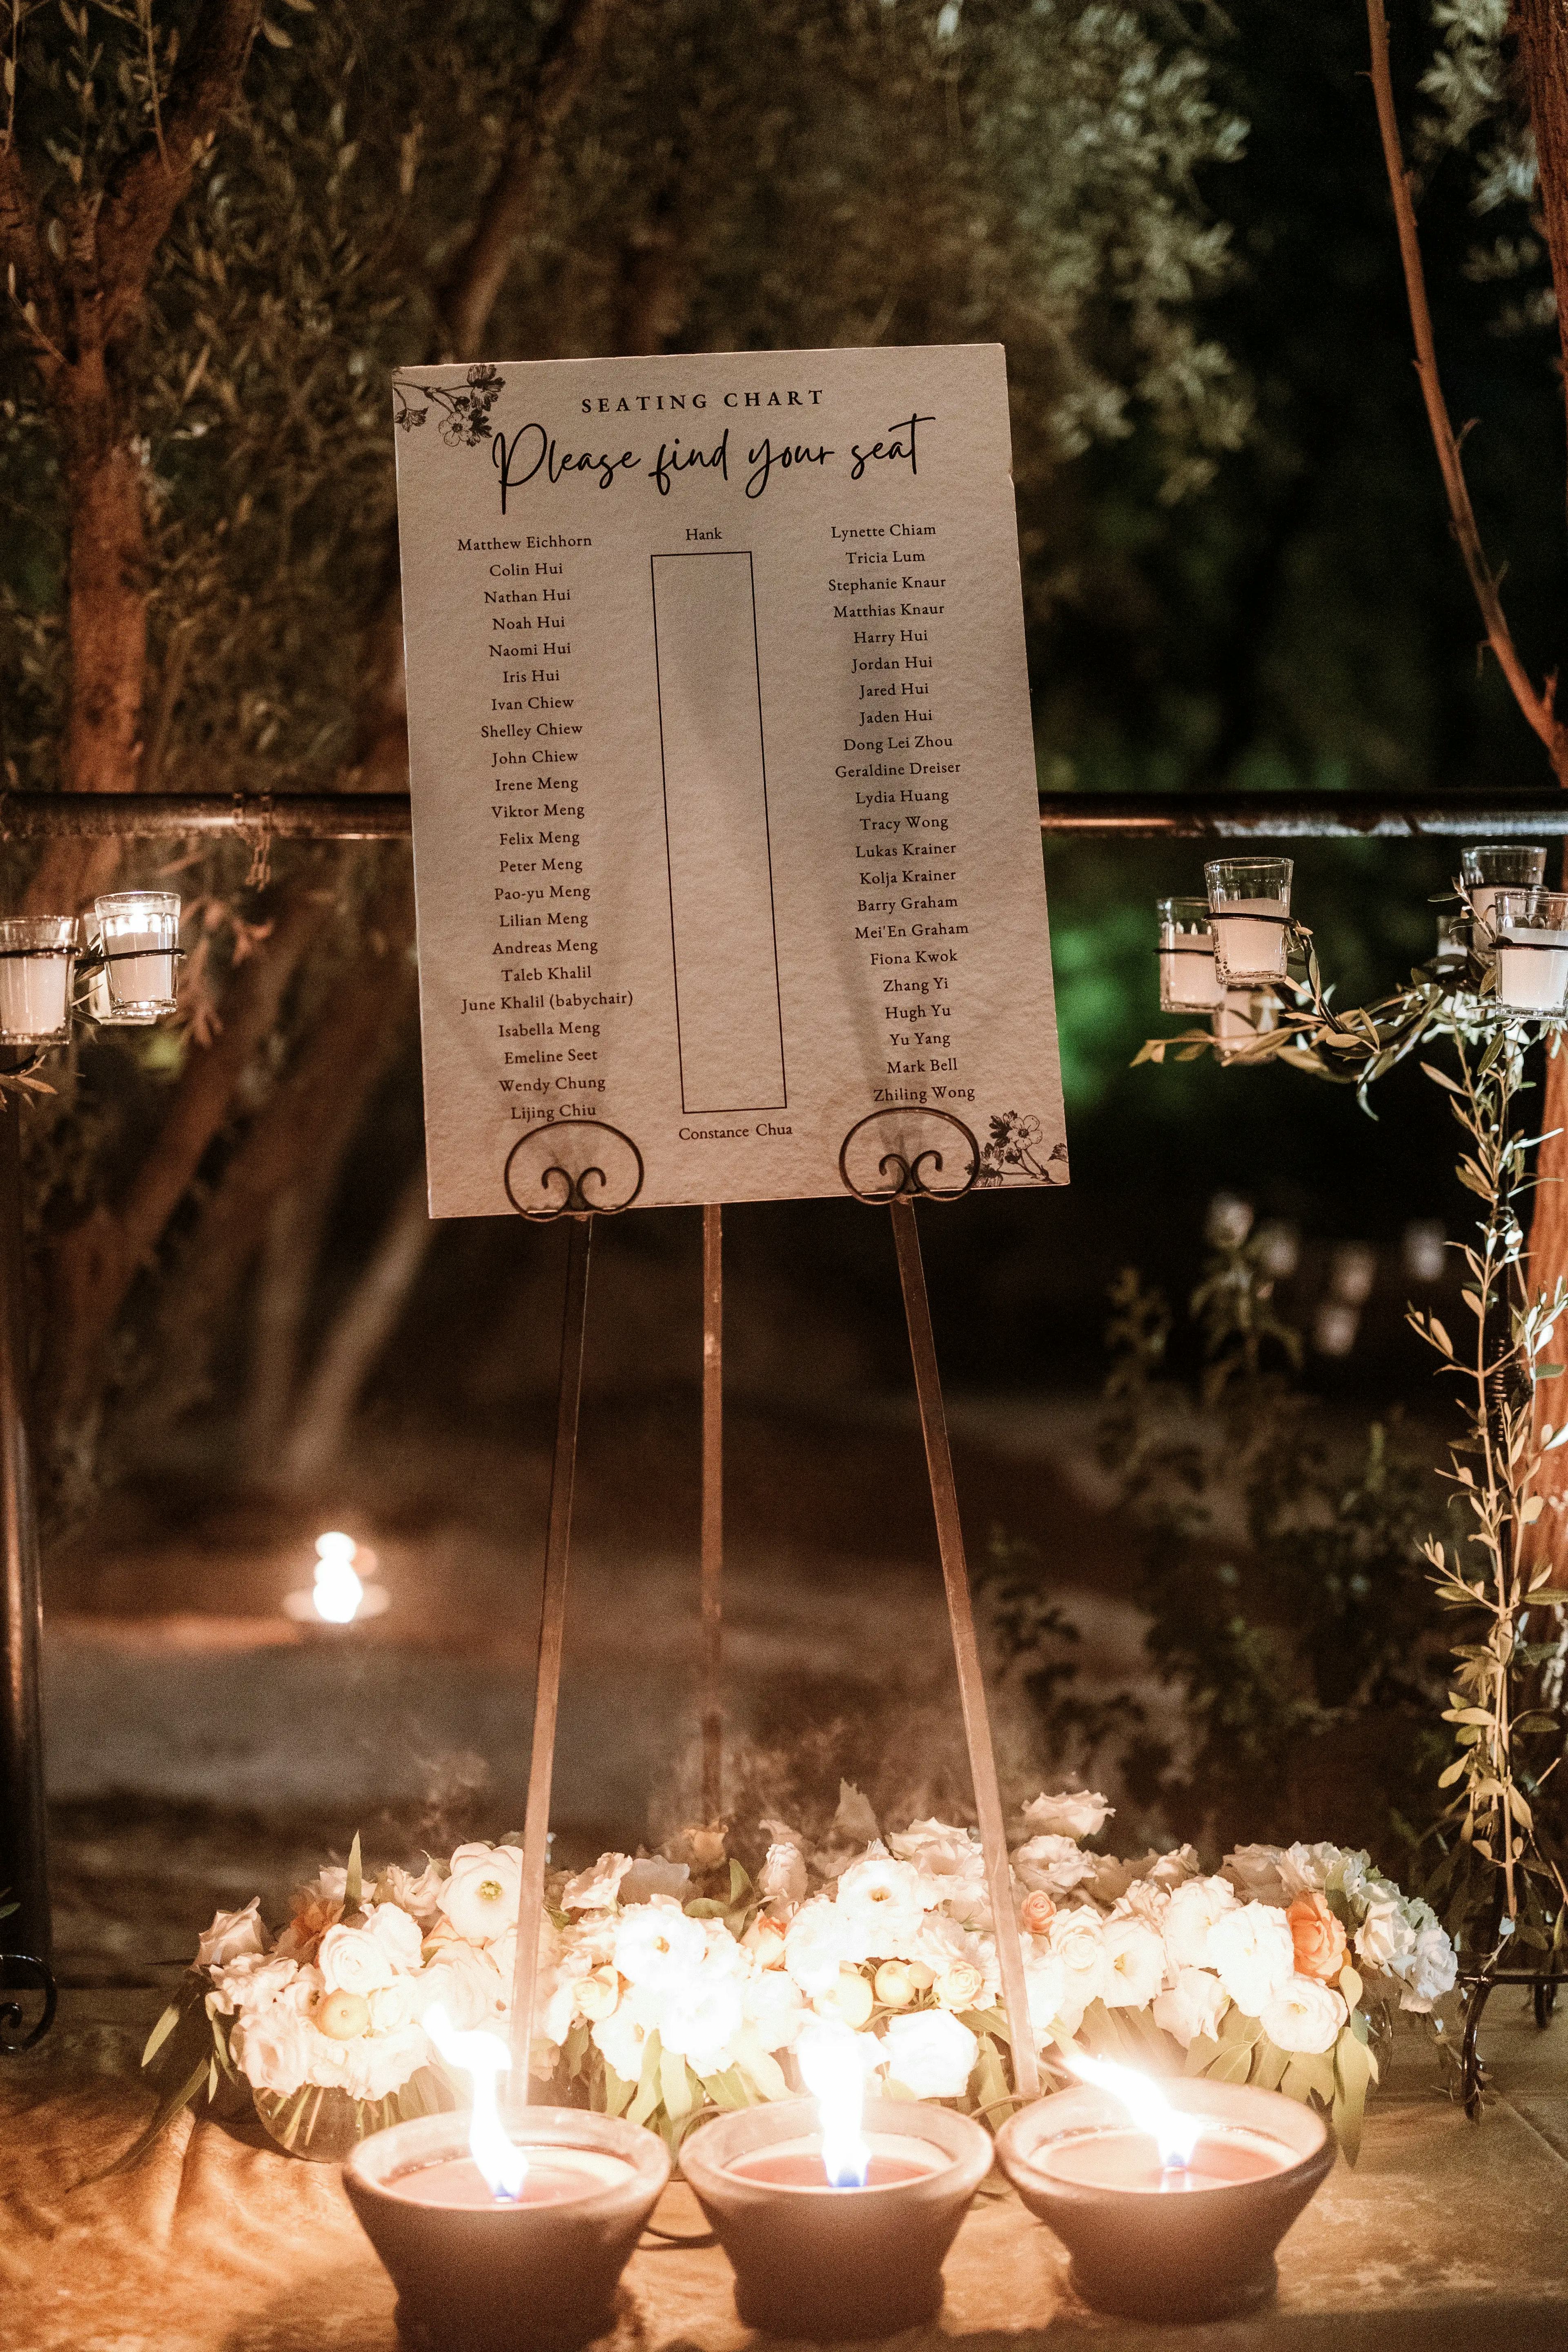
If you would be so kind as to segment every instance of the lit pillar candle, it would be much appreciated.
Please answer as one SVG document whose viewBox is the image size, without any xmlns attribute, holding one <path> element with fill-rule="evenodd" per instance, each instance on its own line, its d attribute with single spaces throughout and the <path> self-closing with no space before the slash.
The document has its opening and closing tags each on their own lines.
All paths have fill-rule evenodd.
<svg viewBox="0 0 1568 2352">
<path fill-rule="evenodd" d="M 94 913 L 105 961 L 108 1003 L 112 1013 L 122 1019 L 145 1020 L 174 1010 L 174 965 L 181 901 L 170 893 L 137 891 L 104 895 L 94 900 Z"/>
</svg>

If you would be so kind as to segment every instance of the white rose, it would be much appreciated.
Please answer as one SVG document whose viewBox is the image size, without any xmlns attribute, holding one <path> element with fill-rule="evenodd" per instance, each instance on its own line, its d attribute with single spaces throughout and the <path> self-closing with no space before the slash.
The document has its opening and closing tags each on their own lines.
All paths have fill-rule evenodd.
<svg viewBox="0 0 1568 2352">
<path fill-rule="evenodd" d="M 858 1948 L 852 1956 L 858 1958 L 904 1957 L 919 1931 L 927 1908 L 921 1874 L 911 1863 L 885 1856 L 868 1855 L 847 1867 L 837 1881 L 837 1904 L 842 1924 Z"/>
<path fill-rule="evenodd" d="M 900 1956 L 925 1963 L 939 1979 L 952 1976 L 954 1971 L 974 1970 L 983 1990 L 976 1997 L 980 2006 L 996 1998 L 1000 1990 L 1000 1973 L 993 1942 L 966 1929 L 944 1912 L 928 1913 L 909 1954 Z"/>
<path fill-rule="evenodd" d="M 779 1916 L 788 1916 L 805 1898 L 809 1884 L 803 1839 L 781 1822 L 769 1821 L 763 1823 L 772 1839 L 757 1880 L 757 1889 L 764 1903 Z"/>
<path fill-rule="evenodd" d="M 1280 1849 L 1269 1844 L 1255 1843 L 1240 1847 L 1226 1856 L 1222 1867 L 1223 1874 L 1232 1882 L 1244 1902 L 1262 1902 L 1284 1906 L 1289 1900 L 1279 1871 Z"/>
<path fill-rule="evenodd" d="M 1153 1857 L 1145 1873 L 1145 1877 L 1155 1884 L 1173 1890 L 1200 1874 L 1201 1864 L 1194 1848 L 1188 1843 Z"/>
<path fill-rule="evenodd" d="M 389 1901 L 375 1904 L 366 1917 L 363 1929 L 379 1944 L 395 1969 L 401 1972 L 417 1971 L 421 1966 L 423 1938 L 417 1919 L 398 1905 Z"/>
<path fill-rule="evenodd" d="M 592 1913 L 567 1927 L 560 1937 L 561 1963 L 580 1977 L 612 1963 L 619 1921 L 611 1912 Z"/>
<path fill-rule="evenodd" d="M 962 2097 L 979 2054 L 977 2036 L 949 2011 L 934 2010 L 895 2015 L 889 2022 L 883 2036 L 889 2077 L 918 2098 L 942 2099 Z"/>
<path fill-rule="evenodd" d="M 233 2061 L 256 2090 L 289 2095 L 298 2091 L 308 2078 L 313 2044 L 324 2040 L 289 2001 L 280 2000 L 258 2011 L 242 2012 L 229 2038 Z"/>
<path fill-rule="evenodd" d="M 401 1865 L 390 1864 L 376 1890 L 377 1904 L 394 1904 L 410 1915 L 423 1926 L 429 1926 L 440 1909 L 447 1874 L 432 1859 L 422 1873 L 416 1875 Z"/>
<path fill-rule="evenodd" d="M 695 2072 L 704 2076 L 721 2072 L 732 2062 L 731 2043 L 744 2023 L 742 1988 L 732 1977 L 704 1969 L 667 1998 L 660 2022 L 661 2045 L 687 2058 Z"/>
<path fill-rule="evenodd" d="M 210 1927 L 199 1938 L 195 1965 L 199 1969 L 226 1965 L 246 1956 L 266 1952 L 269 1945 L 267 1931 L 259 1917 L 259 1897 L 255 1895 L 242 1910 L 231 1912 L 216 1911 Z"/>
<path fill-rule="evenodd" d="M 621 1880 L 618 1892 L 622 1906 L 645 1904 L 656 1897 L 670 1898 L 681 1904 L 690 1893 L 690 1868 L 685 1864 L 672 1864 L 656 1856 L 636 1860 Z"/>
<path fill-rule="evenodd" d="M 1357 1955 L 1370 1969 L 1404 1977 L 1414 1961 L 1416 1948 L 1416 1934 L 1407 1919 L 1397 1893 L 1377 1895 L 1370 1904 L 1353 1939 Z"/>
<path fill-rule="evenodd" d="M 1125 1893 L 1118 1898 L 1113 1907 L 1113 1916 L 1137 1916 L 1163 1937 L 1164 1920 L 1171 1898 L 1171 1890 L 1152 1878 L 1143 1877 L 1133 1881 Z"/>
<path fill-rule="evenodd" d="M 1263 1902 L 1250 1901 L 1223 1914 L 1211 1925 L 1208 1945 L 1209 1965 L 1217 1972 L 1226 1991 L 1247 2016 L 1259 2017 L 1266 2003 L 1281 1991 L 1295 1971 L 1292 1931 L 1283 1911 Z"/>
<path fill-rule="evenodd" d="M 1115 1811 L 1100 1793 L 1063 1791 L 1053 1794 L 1042 1793 L 1024 1807 L 1022 1819 L 1033 1834 L 1062 1834 L 1077 1839 L 1097 1836 Z"/>
<path fill-rule="evenodd" d="M 521 1853 L 516 1847 L 491 1848 L 483 1844 L 461 1847 L 453 1854 L 451 1871 L 442 1893 L 442 1910 L 458 1935 L 472 1943 L 485 1943 L 500 1936 L 517 1920 L 521 1894 Z"/>
<path fill-rule="evenodd" d="M 369 1995 L 372 2032 L 377 2034 L 399 2032 L 417 2023 L 431 1997 L 423 1977 L 402 1972 L 388 1985 L 375 1989 Z"/>
<path fill-rule="evenodd" d="M 1069 2021 L 1062 2012 L 1068 2008 L 1067 1972 L 1060 1958 L 1043 1937 L 1026 1936 L 1022 1939 L 1026 1984 L 1031 2026 L 1037 2044 L 1042 2050 L 1055 2039 L 1054 2028 L 1059 2021 L 1065 2033 L 1074 2033 L 1081 2021 L 1083 2003 L 1079 2003 Z"/>
<path fill-rule="evenodd" d="M 1014 1851 L 1011 1859 L 1014 1878 L 1027 1890 L 1047 1892 L 1057 1898 L 1065 1895 L 1094 1875 L 1095 1858 L 1084 1855 L 1073 1839 L 1063 1834 L 1039 1834 Z"/>
<path fill-rule="evenodd" d="M 1057 2013 L 1067 2033 L 1076 2032 L 1084 2011 L 1104 1992 L 1106 1974 L 1103 1924 L 1098 1913 L 1087 1906 L 1080 1905 L 1058 1911 L 1047 1932 L 1047 1946 L 1059 1962 L 1064 1973 L 1064 1991 Z"/>
<path fill-rule="evenodd" d="M 445 2008 L 458 2031 L 472 2031 L 494 2026 L 510 2010 L 510 1979 L 503 1981 L 499 1972 L 483 1952 L 461 1942 L 444 1945 L 437 1960 L 424 1971 L 419 1980 L 425 1994 L 420 2014 L 437 2000 Z"/>
<path fill-rule="evenodd" d="M 329 1990 L 348 1991 L 365 1996 L 393 1981 L 397 1970 L 384 1944 L 366 1929 L 340 1925 L 330 1929 L 322 1938 L 318 1961 Z"/>
<path fill-rule="evenodd" d="M 230 1963 L 215 1967 L 211 1972 L 213 1991 L 208 1996 L 209 2010 L 225 2015 L 251 2008 L 262 2008 L 279 1997 L 300 1974 L 298 1964 L 289 1958 L 254 1952 L 245 1954 Z"/>
<path fill-rule="evenodd" d="M 614 1906 L 618 1900 L 620 1885 L 632 1866 L 631 1856 L 613 1853 L 604 1854 L 590 1867 L 571 1879 L 563 1891 L 560 1907 L 569 1910 L 600 1910 Z"/>
<path fill-rule="evenodd" d="M 1092 1895 L 1096 1902 L 1107 1907 L 1115 1904 L 1142 1879 L 1142 1865 L 1139 1863 L 1110 1856 L 1087 1856 L 1091 1866 L 1082 1890 Z"/>
<path fill-rule="evenodd" d="M 1329 1892 L 1335 1888 L 1343 1894 L 1348 1906 L 1358 1909 L 1368 1895 L 1381 1883 L 1366 1851 L 1343 1851 L 1331 1874 Z"/>
<path fill-rule="evenodd" d="M 1349 2015 L 1345 2000 L 1337 1990 L 1315 1979 L 1293 1973 L 1279 1991 L 1265 2002 L 1258 2015 L 1264 2032 L 1278 2048 L 1295 2053 L 1318 2054 L 1331 2050 Z"/>
<path fill-rule="evenodd" d="M 1186 2047 L 1198 2036 L 1216 2037 L 1219 2021 L 1228 2005 L 1228 1997 L 1219 1979 L 1203 1968 L 1188 1965 L 1178 1969 L 1173 1986 L 1158 1996 L 1152 2006 L 1154 2023 Z"/>
<path fill-rule="evenodd" d="M 1400 2000 L 1400 2010 L 1418 2013 L 1428 2013 L 1435 2000 L 1452 1990 L 1457 1979 L 1457 1956 L 1454 1946 L 1441 1926 L 1435 1924 L 1418 1928 L 1406 1984 Z"/>
<path fill-rule="evenodd" d="M 791 1922 L 785 1937 L 784 1966 L 806 1995 L 815 1998 L 825 1994 L 837 1985 L 840 1968 L 849 1959 L 852 1938 L 835 1902 L 821 1895 L 803 1905 Z"/>
<path fill-rule="evenodd" d="M 392 2031 L 362 2036 L 342 2046 L 344 2052 L 343 2087 L 356 2099 L 375 2103 L 395 2093 L 430 2057 L 430 2044 L 421 2026 L 408 2022 Z"/>
<path fill-rule="evenodd" d="M 617 1924 L 614 1961 L 619 1972 L 633 1983 L 660 1992 L 677 1988 L 700 1963 L 707 1948 L 703 1923 L 688 1916 L 673 1898 L 658 1895 L 623 1913 Z"/>
<path fill-rule="evenodd" d="M 1169 1960 L 1176 1969 L 1201 1969 L 1209 1966 L 1209 1936 L 1215 1920 L 1237 1906 L 1235 1890 L 1226 1878 L 1215 1876 L 1192 1879 L 1173 1891 L 1163 1920 L 1163 1931 Z"/>
<path fill-rule="evenodd" d="M 613 2014 L 592 2024 L 590 2036 L 611 2069 L 624 2080 L 635 2084 L 640 2079 L 648 2035 L 658 2024 L 659 2006 L 656 1998 L 636 1988 L 623 1999 Z"/>
<path fill-rule="evenodd" d="M 1285 1894 L 1290 1901 L 1302 1893 L 1325 1891 L 1332 1874 L 1345 1859 L 1342 1850 L 1332 1843 L 1323 1842 L 1310 1845 L 1298 1843 L 1284 1850 L 1279 1858 L 1278 1872 Z"/>
<path fill-rule="evenodd" d="M 1102 1999 L 1108 2008 L 1123 2007 L 1141 2009 L 1148 2006 L 1163 1989 L 1165 1977 L 1165 1952 L 1163 1939 L 1157 1929 L 1132 1912 L 1110 1918 L 1103 1928 L 1102 1944 L 1106 1972 Z"/>
<path fill-rule="evenodd" d="M 804 2027 L 808 2014 L 805 1995 L 786 1970 L 778 1969 L 756 1972 L 741 1987 L 744 2020 L 754 2031 L 762 2049 L 770 2053 L 791 2047 Z"/>
</svg>

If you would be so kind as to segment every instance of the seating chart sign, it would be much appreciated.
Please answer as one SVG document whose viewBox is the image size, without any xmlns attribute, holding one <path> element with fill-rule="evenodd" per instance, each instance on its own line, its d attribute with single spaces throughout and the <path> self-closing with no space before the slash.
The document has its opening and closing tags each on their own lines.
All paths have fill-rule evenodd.
<svg viewBox="0 0 1568 2352">
<path fill-rule="evenodd" d="M 984 345 L 439 366 L 394 381 L 431 1213 L 443 1217 L 508 1213 L 508 1162 L 523 1135 L 558 1120 L 601 1120 L 636 1145 L 642 1206 L 840 1193 L 845 1136 L 871 1112 L 957 1118 L 978 1144 L 981 1187 L 1060 1184 L 1067 1171 L 1021 607 L 1004 352 Z"/>
</svg>

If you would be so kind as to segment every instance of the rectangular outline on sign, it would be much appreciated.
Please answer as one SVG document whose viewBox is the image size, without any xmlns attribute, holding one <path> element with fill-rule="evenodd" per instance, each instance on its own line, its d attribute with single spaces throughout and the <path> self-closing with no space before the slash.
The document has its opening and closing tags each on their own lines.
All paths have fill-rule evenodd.
<svg viewBox="0 0 1568 2352">
<path fill-rule="evenodd" d="M 723 1116 L 744 1110 L 784 1109 L 788 1108 L 787 1071 L 782 1022 L 782 992 L 778 964 L 777 934 L 766 769 L 765 736 L 761 698 L 760 655 L 755 606 L 754 563 L 751 550 L 678 550 L 650 554 L 650 601 L 653 621 L 667 855 L 667 881 L 669 901 L 678 1053 L 680 1066 L 682 1110 L 688 1116 Z M 672 561 L 732 560 L 741 554 L 746 557 L 751 600 L 757 701 L 758 753 L 762 774 L 764 841 L 767 866 L 775 1004 L 778 1024 L 781 1100 L 772 1103 L 727 1105 L 713 1110 L 695 1109 L 688 1101 L 680 1024 L 679 953 L 677 945 L 662 688 L 658 656 L 657 564 Z"/>
</svg>

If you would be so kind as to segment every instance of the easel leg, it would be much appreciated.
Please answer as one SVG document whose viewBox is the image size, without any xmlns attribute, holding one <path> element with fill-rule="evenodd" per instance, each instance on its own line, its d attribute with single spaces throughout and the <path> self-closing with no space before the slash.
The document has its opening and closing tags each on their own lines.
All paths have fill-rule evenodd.
<svg viewBox="0 0 1568 2352">
<path fill-rule="evenodd" d="M 700 1564 L 702 1721 L 701 1817 L 706 1823 L 718 1823 L 722 1812 L 722 1761 L 721 1658 L 723 1551 L 722 1320 L 722 1248 L 721 1207 L 713 1203 L 703 1208 L 703 1322 L 701 1560 Z"/>
<path fill-rule="evenodd" d="M 0 1111 L 0 1897 L 7 1889 L 16 1910 L 0 1925 L 0 1944 L 47 1962 L 53 1942 L 47 1878 L 40 1689 L 41 1603 L 37 1521 L 27 1424 L 27 1362 L 20 1148 L 21 1105 L 15 1095 Z"/>
<path fill-rule="evenodd" d="M 565 1615 L 568 1563 L 579 1418 L 593 1217 L 574 1216 L 570 1220 L 554 1444 L 522 1863 L 511 2023 L 512 2066 L 507 2105 L 520 2111 L 531 2099 L 529 2060 L 537 1976 Z"/>
<path fill-rule="evenodd" d="M 1004 1816 L 973 1609 L 938 1365 L 913 1202 L 897 1199 L 890 1207 L 961 1695 L 1003 1990 L 1012 2032 L 1015 2083 L 1021 2100 L 1039 2095 L 1037 2059 L 1030 2022 L 1021 1943 L 1013 1898 Z"/>
</svg>

